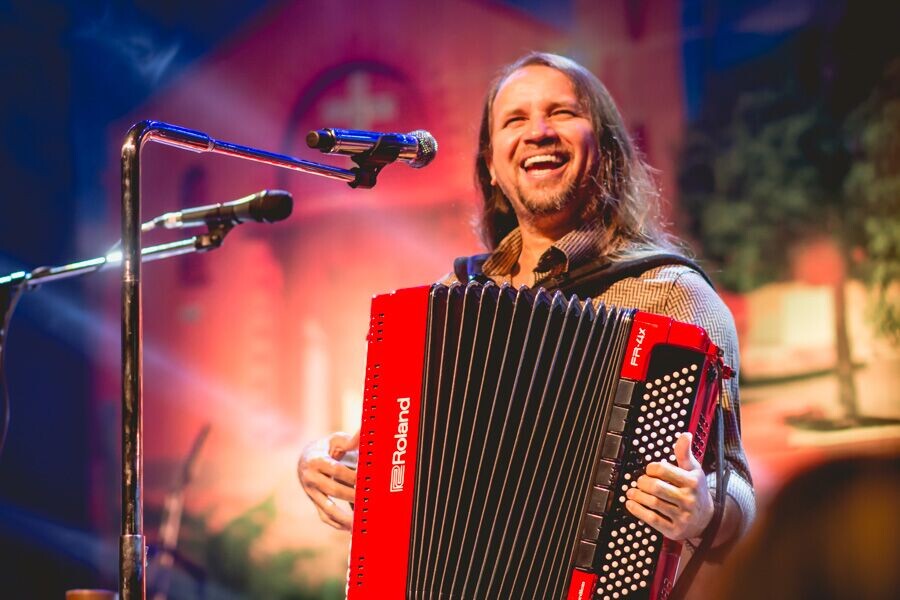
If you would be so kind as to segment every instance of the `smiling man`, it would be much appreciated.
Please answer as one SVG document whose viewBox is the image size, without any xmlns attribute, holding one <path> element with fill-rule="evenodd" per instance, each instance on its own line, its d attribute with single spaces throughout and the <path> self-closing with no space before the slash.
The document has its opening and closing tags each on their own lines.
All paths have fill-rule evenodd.
<svg viewBox="0 0 900 600">
<path fill-rule="evenodd" d="M 698 268 L 682 256 L 678 246 L 662 229 L 658 211 L 659 193 L 649 169 L 634 148 L 618 110 L 604 86 L 590 72 L 570 59 L 551 54 L 531 53 L 504 69 L 488 93 L 480 129 L 476 172 L 484 203 L 480 229 L 489 254 L 456 261 L 455 273 L 444 282 L 477 278 L 535 287 L 578 268 L 593 265 L 623 274 L 588 294 L 610 305 L 631 307 L 702 326 L 722 350 L 725 362 L 737 370 L 739 358 L 733 318 Z M 690 434 L 680 436 L 674 448 L 675 464 L 664 461 L 650 464 L 636 486 L 628 492 L 628 511 L 673 540 L 686 540 L 686 554 L 698 545 L 713 516 L 714 467 L 721 461 L 728 473 L 724 514 L 711 548 L 725 550 L 748 526 L 756 510 L 747 460 L 741 446 L 737 381 L 736 376 L 725 383 L 724 456 L 716 456 L 716 440 L 711 438 L 703 466 L 690 454 Z M 352 501 L 356 473 L 336 460 L 357 443 L 357 438 L 334 433 L 329 440 L 309 446 L 297 466 L 301 483 L 326 523 L 345 530 L 352 526 L 352 515 L 334 503 L 332 498 Z"/>
</svg>

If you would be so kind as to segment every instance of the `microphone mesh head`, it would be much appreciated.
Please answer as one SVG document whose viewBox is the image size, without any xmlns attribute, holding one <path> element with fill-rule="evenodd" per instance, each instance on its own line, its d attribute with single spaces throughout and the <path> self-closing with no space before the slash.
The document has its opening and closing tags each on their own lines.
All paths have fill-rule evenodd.
<svg viewBox="0 0 900 600">
<path fill-rule="evenodd" d="M 420 168 L 426 166 L 435 158 L 438 148 L 438 144 L 436 140 L 428 131 L 422 130 L 415 130 L 407 134 L 415 137 L 418 142 L 418 148 L 415 160 L 408 163 L 412 168 Z"/>
<path fill-rule="evenodd" d="M 293 201 L 291 194 L 283 190 L 266 190 L 264 194 L 260 197 L 258 205 L 251 209 L 251 215 L 256 221 L 270 223 L 278 222 L 287 218 L 292 213 Z"/>
</svg>

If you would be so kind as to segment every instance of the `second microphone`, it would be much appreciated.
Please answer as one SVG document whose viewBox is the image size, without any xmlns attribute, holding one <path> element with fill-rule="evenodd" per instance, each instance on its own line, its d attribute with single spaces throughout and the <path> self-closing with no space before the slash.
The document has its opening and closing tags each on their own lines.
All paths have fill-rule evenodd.
<svg viewBox="0 0 900 600">
<path fill-rule="evenodd" d="M 289 192 L 282 190 L 264 190 L 233 201 L 198 207 L 190 208 L 164 214 L 147 223 L 141 228 L 145 231 L 160 226 L 169 229 L 203 226 L 210 226 L 226 224 L 235 225 L 250 221 L 272 223 L 286 219 L 292 213 L 293 199 Z"/>
</svg>

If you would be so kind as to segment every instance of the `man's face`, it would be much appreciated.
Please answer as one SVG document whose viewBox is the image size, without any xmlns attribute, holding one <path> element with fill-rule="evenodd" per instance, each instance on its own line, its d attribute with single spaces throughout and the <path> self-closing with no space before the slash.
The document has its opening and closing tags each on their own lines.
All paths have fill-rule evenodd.
<svg viewBox="0 0 900 600">
<path fill-rule="evenodd" d="M 599 148 L 590 116 L 577 97 L 574 86 L 566 75 L 553 68 L 535 65 L 525 67 L 514 72 L 503 82 L 494 100 L 491 115 L 491 153 L 488 164 L 492 177 L 512 203 L 518 217 L 532 220 L 551 215 L 570 221 L 579 216 L 587 200 L 591 173 L 595 172 L 599 157 Z"/>
</svg>

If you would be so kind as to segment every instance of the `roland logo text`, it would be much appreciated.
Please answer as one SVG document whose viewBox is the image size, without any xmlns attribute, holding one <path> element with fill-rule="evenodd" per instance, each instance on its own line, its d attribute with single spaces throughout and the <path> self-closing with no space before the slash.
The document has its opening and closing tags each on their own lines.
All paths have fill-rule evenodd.
<svg viewBox="0 0 900 600">
<path fill-rule="evenodd" d="M 394 436 L 395 440 L 395 449 L 392 455 L 392 463 L 390 483 L 390 492 L 399 492 L 403 490 L 405 477 L 405 457 L 407 450 L 407 440 L 409 421 L 410 398 L 406 397 L 396 399 L 399 406 L 398 420 L 396 432 Z"/>
</svg>

